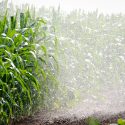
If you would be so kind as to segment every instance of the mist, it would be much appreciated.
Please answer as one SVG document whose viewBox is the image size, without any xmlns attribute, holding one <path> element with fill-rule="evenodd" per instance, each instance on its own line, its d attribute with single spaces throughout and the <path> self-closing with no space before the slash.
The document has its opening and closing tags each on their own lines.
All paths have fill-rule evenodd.
<svg viewBox="0 0 125 125">
<path fill-rule="evenodd" d="M 14 2 L 15 4 L 21 6 L 22 3 L 27 3 L 33 6 L 37 9 L 37 16 L 44 17 L 55 27 L 55 31 L 59 42 L 58 47 L 58 56 L 57 60 L 59 65 L 58 79 L 60 83 L 59 87 L 63 92 L 61 93 L 57 91 L 54 95 L 55 101 L 54 105 L 56 108 L 68 110 L 71 114 L 77 113 L 77 115 L 81 116 L 80 112 L 83 111 L 82 114 L 91 114 L 95 112 L 103 112 L 107 113 L 114 112 L 112 113 L 119 112 L 125 110 L 124 105 L 125 97 L 125 93 L 124 89 L 125 85 L 124 83 L 125 79 L 124 74 L 125 74 L 124 69 L 125 65 L 124 63 L 125 59 L 124 40 L 125 40 L 124 33 L 124 14 L 125 10 L 124 5 L 125 1 L 122 0 L 118 1 L 107 0 L 103 1 L 98 0 L 92 1 L 93 0 L 85 1 L 67 1 L 63 0 L 50 1 L 38 1 L 40 0 L 32 1 L 22 1 Z M 46 99 L 48 104 L 48 96 Z"/>
<path fill-rule="evenodd" d="M 98 9 L 100 13 L 110 14 L 113 13 L 125 13 L 125 7 L 124 9 L 125 1 L 123 0 L 114 0 L 116 1 L 112 0 L 34 0 L 36 1 L 32 0 L 23 0 L 19 1 L 15 0 L 9 0 L 9 2 L 12 1 L 15 5 L 19 5 L 20 6 L 21 4 L 28 3 L 30 5 L 34 5 L 36 8 L 37 9 L 41 7 L 42 6 L 48 7 L 52 7 L 53 6 L 57 8 L 60 4 L 61 9 L 66 12 L 69 12 L 73 10 L 74 9 L 82 9 L 86 11 L 86 12 L 90 11 L 94 11 L 94 10 Z"/>
<path fill-rule="evenodd" d="M 17 24 L 21 24 L 21 17 L 25 12 L 30 18 L 30 22 L 34 21 L 31 26 L 34 26 L 35 22 L 34 20 L 37 19 L 42 22 L 40 29 L 31 28 L 32 30 L 37 32 L 35 37 L 32 36 L 27 39 L 28 35 L 23 33 L 29 26 L 25 26 L 19 25 L 22 29 L 18 30 L 19 26 L 13 30 L 11 25 L 11 30 L 17 33 L 23 29 L 22 33 L 24 40 L 22 38 L 23 46 L 25 46 L 24 41 L 29 40 L 31 43 L 33 40 L 30 38 L 34 38 L 34 43 L 33 43 L 36 56 L 32 55 L 36 58 L 39 57 L 40 61 L 37 62 L 41 67 L 32 70 L 34 76 L 39 81 L 40 87 L 40 92 L 41 96 L 38 101 L 39 109 L 42 113 L 41 112 L 39 115 L 39 119 L 44 116 L 47 120 L 49 119 L 51 124 L 53 119 L 68 118 L 74 117 L 75 119 L 86 118 L 94 114 L 103 116 L 104 115 L 112 115 L 120 113 L 125 111 L 125 45 L 125 7 L 124 9 L 125 1 L 123 0 L 115 0 L 117 1 L 109 0 L 94 0 L 96 1 L 90 0 L 83 1 L 77 0 L 78 1 L 66 0 L 45 0 L 35 0 L 35 3 L 33 0 L 21 1 L 12 0 L 7 3 L 7 10 L 8 18 L 15 19 L 13 16 L 15 13 L 17 20 Z M 4 6 L 6 6 L 3 1 L 1 4 L 4 8 L 1 8 L 1 18 L 6 11 Z M 36 90 L 31 88 L 33 92 Z M 47 114 L 45 116 L 41 113 Z M 34 72 L 37 70 L 36 75 Z M 39 22 L 36 26 L 39 26 Z M 6 29 L 4 32 L 6 33 Z M 2 34 L 3 36 L 6 34 Z"/>
</svg>

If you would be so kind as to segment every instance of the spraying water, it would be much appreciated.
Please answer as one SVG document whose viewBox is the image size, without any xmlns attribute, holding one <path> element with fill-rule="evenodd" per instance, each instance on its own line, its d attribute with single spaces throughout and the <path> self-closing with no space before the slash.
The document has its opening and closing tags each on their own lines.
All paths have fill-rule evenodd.
<svg viewBox="0 0 125 125">
<path fill-rule="evenodd" d="M 80 116 L 84 115 L 91 114 L 98 112 L 109 113 L 114 113 L 124 111 L 125 95 L 124 86 L 125 88 L 124 79 L 124 68 L 125 64 L 124 63 L 125 59 L 124 57 L 125 51 L 123 46 L 125 37 L 124 34 L 124 25 L 122 22 L 122 14 L 107 16 L 102 15 L 104 14 L 98 14 L 98 11 L 94 11 L 94 12 L 86 14 L 79 11 L 72 11 L 65 19 L 65 23 L 61 25 L 64 25 L 60 29 L 60 48 L 62 48 L 59 57 L 60 55 L 59 61 L 61 69 L 60 80 L 63 84 L 67 86 L 70 94 L 66 95 L 69 96 L 69 99 L 75 98 L 77 105 L 72 109 L 70 111 Z M 72 93 L 75 95 L 73 97 Z"/>
<path fill-rule="evenodd" d="M 55 27 L 57 36 L 59 40 L 58 51 L 58 61 L 60 69 L 58 79 L 61 83 L 59 87 L 62 91 L 62 93 L 57 93 L 56 97 L 58 98 L 59 102 L 55 102 L 55 106 L 60 109 L 66 109 L 67 112 L 72 115 L 74 114 L 78 117 L 87 116 L 97 112 L 101 112 L 105 114 L 108 113 L 117 113 L 125 110 L 125 93 L 124 89 L 125 85 L 125 49 L 124 45 L 125 39 L 125 16 L 122 14 L 115 14 L 105 15 L 102 13 L 98 12 L 98 10 L 91 12 L 86 13 L 82 10 L 74 10 L 67 14 L 60 10 L 60 5 L 57 9 L 51 8 L 50 10 L 45 8 L 40 8 L 39 12 L 40 16 L 45 16 L 49 19 L 51 24 Z M 63 115 L 68 116 L 65 111 Z M 61 113 L 56 116 L 62 115 Z M 45 11 L 47 13 L 41 13 Z"/>
<path fill-rule="evenodd" d="M 53 7 L 58 7 L 59 3 L 63 11 L 68 12 L 72 11 L 74 9 L 83 9 L 87 11 L 93 11 L 97 9 L 98 7 L 100 13 L 101 12 L 102 12 L 106 14 L 117 13 L 121 13 L 119 12 L 123 13 L 125 12 L 125 8 L 124 7 L 125 1 L 123 0 L 109 0 L 111 1 L 107 0 L 81 0 L 83 1 L 79 0 L 67 0 L 69 1 L 65 0 L 35 0 L 35 3 L 34 0 L 25 0 L 27 1 L 23 0 L 19 1 L 13 0 L 8 0 L 9 2 L 12 1 L 15 5 L 19 5 L 19 6 L 23 4 L 28 3 L 30 5 L 34 5 L 37 9 L 41 7 L 41 6 L 50 7 L 55 6 Z"/>
</svg>

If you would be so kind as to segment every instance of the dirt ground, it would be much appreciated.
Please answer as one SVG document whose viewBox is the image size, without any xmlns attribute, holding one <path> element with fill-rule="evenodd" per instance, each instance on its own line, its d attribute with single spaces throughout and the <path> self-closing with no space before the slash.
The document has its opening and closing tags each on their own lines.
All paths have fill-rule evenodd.
<svg viewBox="0 0 125 125">
<path fill-rule="evenodd" d="M 47 112 L 43 111 L 36 113 L 34 116 L 25 118 L 16 123 L 11 124 L 14 125 L 88 125 L 88 119 L 89 118 L 85 117 L 78 118 L 74 115 L 71 116 L 71 115 L 65 117 L 60 115 L 60 113 L 56 113 L 56 115 L 58 114 L 59 116 L 58 117 L 54 116 L 53 112 L 52 112 L 48 114 Z M 125 118 L 125 112 L 121 112 L 116 114 L 104 114 L 97 112 L 99 113 L 96 113 L 92 115 L 91 116 L 95 118 L 99 121 L 101 125 L 108 125 L 112 123 L 117 123 L 117 119 L 120 118 Z"/>
<path fill-rule="evenodd" d="M 88 121 L 87 123 L 89 117 L 93 117 L 97 119 L 101 125 L 108 125 L 111 123 L 117 123 L 117 121 L 120 117 L 121 118 L 125 119 L 125 94 L 124 90 L 118 91 L 120 90 L 112 90 L 108 91 L 104 91 L 103 96 L 105 93 L 105 97 L 101 102 L 100 98 L 96 98 L 93 96 L 89 96 L 78 104 L 78 105 L 70 109 L 69 108 L 56 111 L 55 110 L 51 111 L 42 110 L 38 112 L 32 116 L 25 118 L 21 119 L 20 121 L 16 123 L 12 123 L 11 125 L 88 125 Z"/>
</svg>

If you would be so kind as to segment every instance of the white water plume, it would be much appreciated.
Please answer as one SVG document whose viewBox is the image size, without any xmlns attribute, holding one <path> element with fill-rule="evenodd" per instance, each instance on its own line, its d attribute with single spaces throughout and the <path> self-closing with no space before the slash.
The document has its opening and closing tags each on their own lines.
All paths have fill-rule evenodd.
<svg viewBox="0 0 125 125">
<path fill-rule="evenodd" d="M 49 17 L 51 25 L 54 25 L 59 39 L 59 60 L 58 60 L 60 68 L 59 80 L 64 88 L 63 89 L 63 95 L 58 94 L 60 102 L 57 102 L 56 105 L 59 108 L 58 103 L 62 103 L 63 108 L 68 107 L 71 114 L 75 114 L 80 116 L 90 114 L 97 112 L 102 112 L 107 113 L 114 112 L 112 113 L 123 111 L 125 110 L 125 89 L 124 91 L 125 83 L 125 49 L 124 45 L 125 41 L 125 16 L 121 14 L 116 14 L 124 11 L 123 6 L 124 1 L 115 1 L 115 2 L 111 0 L 111 4 L 108 0 L 104 5 L 104 1 L 100 2 L 97 0 L 94 5 L 92 6 L 93 1 L 85 2 L 88 8 L 85 9 L 93 12 L 85 13 L 81 10 L 85 8 L 84 7 L 80 10 L 74 10 L 66 14 L 57 10 L 53 8 L 49 9 L 41 8 L 39 11 L 40 16 L 46 15 Z M 71 4 L 70 8 L 81 8 L 80 3 L 83 3 L 79 1 L 72 2 L 78 4 Z M 111 14 L 112 12 L 115 14 L 110 15 L 99 14 L 100 12 L 109 13 Z M 64 9 L 67 2 L 63 0 L 64 5 L 61 5 Z M 101 8 L 103 4 L 105 8 Z M 34 0 L 29 2 L 34 3 Z M 97 8 L 99 10 L 93 11 Z M 36 6 L 41 2 L 37 1 L 38 4 Z M 108 7 L 106 5 L 110 3 Z M 70 3 L 68 0 L 68 5 Z M 119 7 L 116 9 L 117 5 Z M 19 4 L 18 2 L 15 4 Z M 94 8 L 91 10 L 90 8 Z"/>
</svg>

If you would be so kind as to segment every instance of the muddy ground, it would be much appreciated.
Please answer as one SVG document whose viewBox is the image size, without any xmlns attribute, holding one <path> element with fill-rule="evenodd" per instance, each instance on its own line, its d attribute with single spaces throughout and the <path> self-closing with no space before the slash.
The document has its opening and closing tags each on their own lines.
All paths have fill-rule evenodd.
<svg viewBox="0 0 125 125">
<path fill-rule="evenodd" d="M 18 123 L 14 124 L 14 123 L 11 125 L 88 125 L 88 118 L 93 117 L 96 119 L 98 119 L 98 122 L 102 125 L 107 125 L 111 123 L 117 123 L 117 121 L 120 117 L 121 118 L 125 119 L 125 105 L 120 103 L 117 103 L 113 105 L 107 104 L 100 104 L 96 102 L 92 101 L 89 99 L 87 103 L 83 102 L 75 107 L 74 107 L 71 109 L 64 109 L 56 111 L 45 111 L 47 110 L 40 111 L 35 114 L 31 117 L 25 118 L 21 120 Z"/>
<path fill-rule="evenodd" d="M 86 98 L 81 101 L 80 102 L 79 104 L 72 108 L 64 108 L 56 111 L 54 110 L 49 111 L 43 110 L 38 112 L 32 116 L 25 118 L 16 123 L 12 123 L 12 125 L 88 125 L 88 117 L 92 117 L 97 118 L 101 125 L 108 125 L 111 123 L 117 123 L 117 121 L 120 117 L 121 118 L 125 119 L 125 94 L 124 87 L 121 88 L 123 89 L 111 89 L 108 91 L 105 90 L 104 93 L 102 90 L 99 97 L 95 95 L 90 95 L 86 96 Z M 100 98 L 100 96 L 103 97 L 105 98 Z M 103 96 L 104 95 L 106 96 Z"/>
<path fill-rule="evenodd" d="M 32 116 L 23 119 L 21 120 L 17 123 L 13 123 L 12 125 L 88 125 L 88 118 L 89 120 L 88 116 L 79 118 L 74 115 L 71 116 L 71 115 L 65 117 L 65 116 L 59 114 L 62 112 L 59 113 L 56 112 L 56 116 L 58 114 L 58 116 L 57 118 L 54 114 L 54 112 L 52 112 L 48 114 L 47 112 L 43 111 L 40 112 L 36 113 L 35 115 L 31 117 Z M 117 119 L 120 118 L 125 118 L 125 112 L 123 112 L 112 114 L 113 113 L 108 114 L 104 114 L 100 112 L 96 113 L 90 116 L 93 117 L 96 119 L 98 119 L 98 122 L 102 125 L 108 125 L 112 123 L 117 123 Z"/>
</svg>

